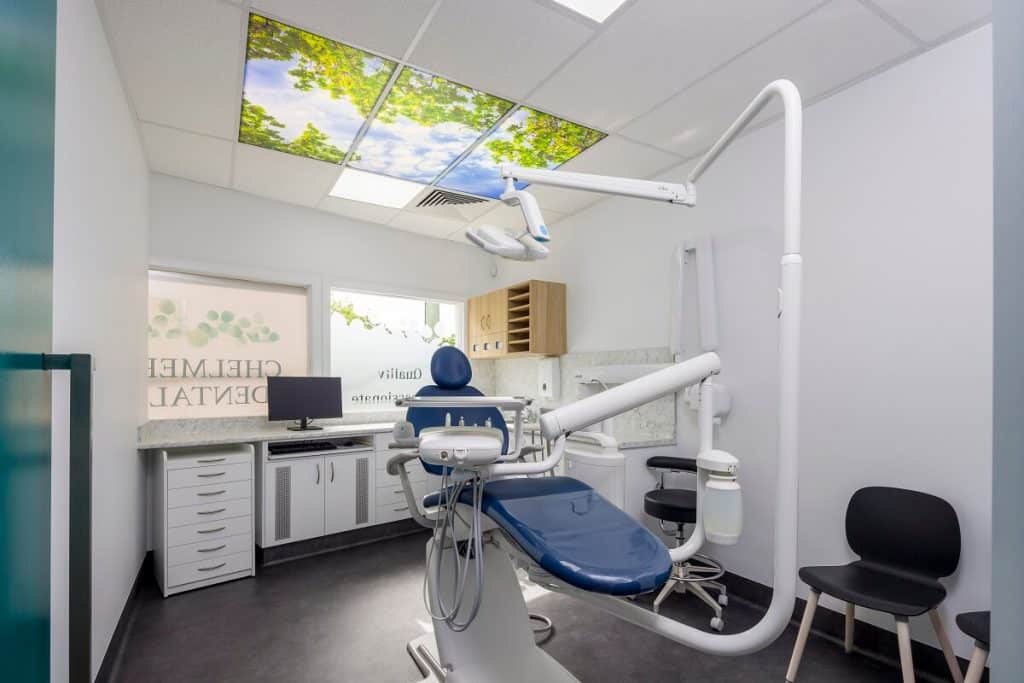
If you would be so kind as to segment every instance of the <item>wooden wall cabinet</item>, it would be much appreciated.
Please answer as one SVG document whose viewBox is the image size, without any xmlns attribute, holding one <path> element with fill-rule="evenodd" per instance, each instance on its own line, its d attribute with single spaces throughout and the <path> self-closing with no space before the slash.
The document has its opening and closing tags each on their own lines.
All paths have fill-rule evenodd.
<svg viewBox="0 0 1024 683">
<path fill-rule="evenodd" d="M 471 298 L 467 304 L 467 320 L 468 354 L 470 358 L 488 359 L 533 355 L 546 356 L 566 354 L 566 286 L 561 283 L 531 280 Z"/>
</svg>

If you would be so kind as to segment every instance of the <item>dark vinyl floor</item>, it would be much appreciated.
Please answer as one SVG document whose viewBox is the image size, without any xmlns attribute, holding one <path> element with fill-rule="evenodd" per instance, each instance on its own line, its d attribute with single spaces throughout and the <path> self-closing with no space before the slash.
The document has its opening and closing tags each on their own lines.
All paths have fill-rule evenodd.
<svg viewBox="0 0 1024 683">
<path fill-rule="evenodd" d="M 408 682 L 422 679 L 405 650 L 406 642 L 423 633 L 427 620 L 421 597 L 425 536 L 419 534 L 258 569 L 257 576 L 163 599 L 153 580 L 143 584 L 115 680 L 133 683 L 169 681 L 261 682 Z M 793 627 L 768 649 L 748 657 L 728 658 L 702 655 L 563 595 L 546 594 L 529 603 L 531 611 L 549 615 L 557 628 L 543 647 L 582 681 L 668 681 L 735 682 L 783 681 L 795 635 Z M 838 644 L 813 636 L 806 649 L 800 683 L 828 682 L 899 681 L 898 671 L 859 654 L 845 655 Z M 690 595 L 675 595 L 663 607 L 664 614 L 707 629 L 710 611 Z M 726 632 L 745 629 L 759 618 L 759 612 L 734 599 L 726 609 Z"/>
</svg>

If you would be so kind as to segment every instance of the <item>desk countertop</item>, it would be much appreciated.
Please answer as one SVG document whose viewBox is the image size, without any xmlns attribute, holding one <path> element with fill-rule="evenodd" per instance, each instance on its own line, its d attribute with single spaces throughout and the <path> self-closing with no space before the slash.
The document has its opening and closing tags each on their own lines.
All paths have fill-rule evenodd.
<svg viewBox="0 0 1024 683">
<path fill-rule="evenodd" d="M 382 423 L 327 425 L 321 430 L 313 431 L 290 431 L 278 425 L 244 423 L 232 425 L 208 425 L 197 419 L 193 425 L 184 425 L 176 428 L 172 434 L 165 430 L 140 430 L 137 449 L 144 450 L 181 447 L 208 446 L 241 443 L 311 439 L 322 437 L 382 433 L 390 433 L 393 428 L 393 423 L 387 422 Z"/>
</svg>

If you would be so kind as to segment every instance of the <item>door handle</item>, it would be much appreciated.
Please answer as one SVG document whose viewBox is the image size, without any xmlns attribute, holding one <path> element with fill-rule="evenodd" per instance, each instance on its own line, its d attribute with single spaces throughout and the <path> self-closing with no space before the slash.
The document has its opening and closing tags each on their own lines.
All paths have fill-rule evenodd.
<svg viewBox="0 0 1024 683">
<path fill-rule="evenodd" d="M 320 467 L 320 466 L 318 462 L 316 465 L 316 484 L 319 485 L 321 476 Z"/>
<path fill-rule="evenodd" d="M 69 371 L 69 397 L 68 500 L 69 519 L 68 532 L 68 659 L 69 681 L 91 681 L 92 619 L 92 506 L 91 502 L 92 480 L 92 384 L 93 360 L 90 354 L 44 354 L 11 354 L 15 367 L 48 371 Z"/>
<path fill-rule="evenodd" d="M 330 482 L 333 483 L 335 478 L 335 466 L 333 460 L 330 464 L 331 467 Z"/>
</svg>

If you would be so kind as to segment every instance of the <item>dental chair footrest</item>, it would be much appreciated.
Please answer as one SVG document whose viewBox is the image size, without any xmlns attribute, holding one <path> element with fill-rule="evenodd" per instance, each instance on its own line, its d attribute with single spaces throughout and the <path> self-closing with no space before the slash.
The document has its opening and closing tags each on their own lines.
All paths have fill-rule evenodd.
<svg viewBox="0 0 1024 683">
<path fill-rule="evenodd" d="M 647 529 L 584 483 L 569 477 L 504 478 L 486 483 L 483 492 L 482 511 L 519 545 L 528 556 L 550 574 L 580 589 L 617 596 L 634 595 L 655 590 L 664 584 L 672 572 L 672 563 L 665 545 Z M 437 492 L 424 498 L 425 507 L 436 507 L 442 502 L 443 493 Z M 460 503 L 472 504 L 471 491 L 463 490 Z"/>
</svg>

